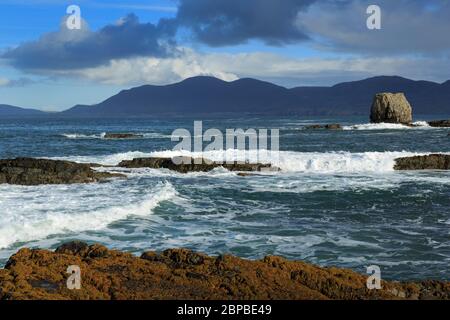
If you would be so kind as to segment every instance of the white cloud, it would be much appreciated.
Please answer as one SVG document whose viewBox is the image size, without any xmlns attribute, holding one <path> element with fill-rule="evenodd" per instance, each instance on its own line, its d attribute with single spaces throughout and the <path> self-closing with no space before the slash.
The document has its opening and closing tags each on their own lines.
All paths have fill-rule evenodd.
<svg viewBox="0 0 450 320">
<path fill-rule="evenodd" d="M 10 80 L 5 78 L 0 78 L 0 87 L 4 86 L 8 86 L 10 84 Z"/>
<path fill-rule="evenodd" d="M 72 71 L 61 71 L 60 74 L 67 75 L 74 75 L 107 84 L 122 85 L 135 85 L 144 83 L 161 84 L 173 83 L 189 77 L 204 75 L 213 76 L 228 81 L 236 80 L 239 77 L 234 73 L 225 71 L 216 65 L 207 63 L 203 60 L 204 56 L 187 49 L 183 49 L 184 53 L 180 56 L 175 58 L 156 58 L 152 57 L 144 58 L 120 59 L 110 61 L 109 65 L 92 68 L 83 69 Z"/>
<path fill-rule="evenodd" d="M 359 79 L 379 75 L 398 75 L 414 79 L 421 79 L 441 82 L 448 79 L 448 74 L 444 71 L 449 69 L 450 65 L 449 59 L 436 59 L 421 57 L 386 57 L 306 58 L 298 59 L 270 53 L 257 52 L 232 54 L 228 53 L 199 53 L 187 48 L 180 48 L 181 55 L 175 58 L 138 58 L 113 60 L 106 66 L 68 71 L 61 71 L 57 74 L 64 76 L 75 76 L 106 84 L 122 85 L 161 84 L 173 83 L 192 76 L 205 75 L 213 76 L 228 81 L 244 77 L 252 77 L 275 82 L 286 86 L 307 85 L 331 85 L 339 82 Z"/>
<path fill-rule="evenodd" d="M 417 1 L 403 1 L 379 0 L 375 3 L 381 7 L 381 30 L 369 30 L 366 26 L 367 15 L 366 10 L 369 5 L 374 4 L 373 0 L 350 0 L 346 1 L 317 1 L 305 11 L 299 12 L 296 23 L 299 29 L 303 30 L 314 39 L 313 45 L 325 51 L 332 51 L 358 53 L 369 55 L 416 54 L 447 54 L 450 50 L 450 40 L 448 36 L 449 26 L 450 2 L 439 0 Z"/>
</svg>

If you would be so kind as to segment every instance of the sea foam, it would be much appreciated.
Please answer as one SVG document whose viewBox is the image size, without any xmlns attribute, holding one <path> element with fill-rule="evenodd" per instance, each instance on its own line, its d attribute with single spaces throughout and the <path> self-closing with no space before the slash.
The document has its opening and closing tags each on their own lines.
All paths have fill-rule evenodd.
<svg viewBox="0 0 450 320">
<path fill-rule="evenodd" d="M 425 121 L 417 121 L 412 124 L 412 126 L 402 125 L 404 124 L 388 123 L 375 123 L 359 124 L 347 126 L 343 126 L 343 130 L 397 130 L 420 129 L 428 129 L 433 128 Z"/>
<path fill-rule="evenodd" d="M 139 197 L 133 196 L 133 187 L 122 194 L 123 199 L 117 199 L 120 195 L 115 196 L 117 201 L 111 201 L 112 192 L 106 185 L 100 186 L 96 185 L 75 187 L 69 186 L 44 186 L 35 188 L 16 186 L 6 188 L 1 185 L 2 198 L 0 199 L 2 204 L 2 214 L 0 218 L 0 248 L 5 248 L 17 242 L 25 242 L 40 239 L 44 239 L 50 235 L 103 229 L 113 222 L 124 219 L 130 216 L 137 216 L 144 217 L 151 214 L 154 208 L 164 201 L 170 200 L 177 195 L 176 189 L 168 182 L 157 184 L 150 195 Z M 22 208 L 17 211 L 17 203 L 20 199 L 24 199 Z M 110 188 L 114 188 L 114 184 L 110 184 Z M 104 192 L 100 188 L 106 189 Z"/>
<path fill-rule="evenodd" d="M 303 152 L 285 151 L 275 152 L 264 150 L 243 150 L 229 149 L 227 150 L 221 150 L 207 151 L 202 153 L 196 152 L 170 150 L 150 152 L 146 153 L 137 151 L 102 156 L 74 157 L 65 157 L 60 159 L 83 162 L 93 162 L 108 165 L 114 165 L 123 160 L 129 160 L 140 157 L 157 157 L 170 158 L 178 156 L 197 157 L 202 157 L 215 161 L 246 161 L 256 163 L 269 163 L 280 168 L 284 172 L 336 173 L 357 173 L 370 172 L 374 173 L 393 172 L 396 158 L 424 155 L 431 153 L 418 153 L 405 151 L 395 152 L 368 152 L 354 153 L 342 151 L 338 152 Z"/>
</svg>

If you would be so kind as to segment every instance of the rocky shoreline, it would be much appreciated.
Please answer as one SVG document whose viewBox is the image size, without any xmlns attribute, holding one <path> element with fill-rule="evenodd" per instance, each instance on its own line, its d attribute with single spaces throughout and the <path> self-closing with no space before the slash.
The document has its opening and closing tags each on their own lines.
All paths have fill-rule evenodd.
<svg viewBox="0 0 450 320">
<path fill-rule="evenodd" d="M 368 290 L 366 284 L 368 275 L 363 275 L 350 270 L 332 267 L 325 268 L 299 261 L 290 261 L 281 257 L 269 256 L 259 260 L 246 260 L 231 255 L 209 256 L 184 249 L 171 249 L 160 253 L 149 251 L 138 257 L 129 253 L 112 250 L 97 244 L 91 245 L 81 242 L 70 242 L 59 247 L 54 251 L 35 249 L 22 249 L 10 258 L 4 269 L 0 269 L 0 299 L 5 300 L 40 299 L 90 299 L 94 300 L 157 299 L 217 299 L 308 300 L 341 299 L 347 300 L 378 299 L 394 300 L 401 299 L 450 299 L 450 282 L 435 281 L 411 282 L 406 283 L 382 281 L 382 290 Z M 74 265 L 79 266 L 81 273 L 81 289 L 67 289 L 68 276 L 67 268 Z"/>
</svg>

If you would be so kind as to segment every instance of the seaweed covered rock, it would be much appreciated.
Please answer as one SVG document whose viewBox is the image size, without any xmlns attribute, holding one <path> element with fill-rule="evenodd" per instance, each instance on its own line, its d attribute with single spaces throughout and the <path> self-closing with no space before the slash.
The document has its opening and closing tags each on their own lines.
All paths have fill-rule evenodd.
<svg viewBox="0 0 450 320">
<path fill-rule="evenodd" d="M 450 127 L 450 120 L 436 120 L 432 121 L 429 121 L 428 124 L 432 127 L 442 127 L 446 128 Z"/>
<path fill-rule="evenodd" d="M 310 130 L 318 129 L 335 130 L 341 130 L 343 129 L 341 125 L 339 124 L 325 124 L 327 125 L 313 124 L 315 125 L 311 125 L 305 126 L 305 129 Z"/>
<path fill-rule="evenodd" d="M 110 250 L 99 244 L 89 245 L 76 242 L 62 245 L 55 252 L 37 249 L 22 249 L 10 258 L 5 268 L 0 270 L 0 299 L 203 299 L 380 299 L 450 299 L 450 284 L 446 282 L 433 281 L 413 283 L 382 282 L 382 290 L 368 290 L 366 284 L 368 275 L 362 275 L 350 270 L 337 268 L 324 268 L 298 261 L 290 261 L 280 257 L 270 256 L 260 260 L 248 260 L 229 255 L 212 257 L 185 249 L 171 249 L 160 253 L 149 251 L 138 257 L 120 251 Z M 67 271 L 69 266 L 79 266 L 81 273 L 81 288 L 72 290 L 67 288 L 67 280 L 70 275 Z"/>
<path fill-rule="evenodd" d="M 0 160 L 0 184 L 5 183 L 11 184 L 26 185 L 55 184 L 91 183 L 100 181 L 114 177 L 122 177 L 122 175 L 96 171 L 91 168 L 96 165 L 90 164 L 84 164 L 67 161 L 27 158 L 18 158 L 14 159 L 8 159 Z"/>
<path fill-rule="evenodd" d="M 394 169 L 397 170 L 450 170 L 450 155 L 442 154 L 430 154 L 430 155 L 406 157 L 396 159 Z"/>
<path fill-rule="evenodd" d="M 105 139 L 130 139 L 141 138 L 144 136 L 140 134 L 130 133 L 106 133 L 104 136 Z"/>
<path fill-rule="evenodd" d="M 237 162 L 231 163 L 219 163 L 200 158 L 196 159 L 188 157 L 160 158 L 156 157 L 152 157 L 150 158 L 136 158 L 132 160 L 126 160 L 119 163 L 117 166 L 127 168 L 145 168 L 162 169 L 160 168 L 168 169 L 182 173 L 195 172 L 207 172 L 219 167 L 222 167 L 231 171 L 278 171 L 279 169 L 274 167 L 270 164 L 252 163 L 241 163 Z"/>
</svg>

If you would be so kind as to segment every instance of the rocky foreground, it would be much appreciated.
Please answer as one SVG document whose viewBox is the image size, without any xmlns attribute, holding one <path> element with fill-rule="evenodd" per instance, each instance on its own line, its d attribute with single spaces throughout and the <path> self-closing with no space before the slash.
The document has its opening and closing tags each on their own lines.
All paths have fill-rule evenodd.
<svg viewBox="0 0 450 320">
<path fill-rule="evenodd" d="M 88 245 L 81 242 L 72 242 L 60 246 L 56 251 L 23 249 L 11 257 L 4 269 L 0 269 L 0 299 L 190 299 L 450 299 L 450 283 L 446 282 L 430 281 L 415 283 L 382 282 L 382 290 L 369 290 L 366 286 L 367 276 L 349 270 L 336 268 L 324 268 L 298 261 L 289 261 L 280 257 L 270 256 L 258 261 L 245 260 L 229 255 L 213 257 L 183 249 L 171 249 L 161 253 L 145 252 L 140 258 L 124 252 L 110 250 L 100 245 Z M 81 272 L 81 289 L 69 290 L 66 285 L 69 275 L 66 271 L 70 265 L 79 265 Z"/>
</svg>

